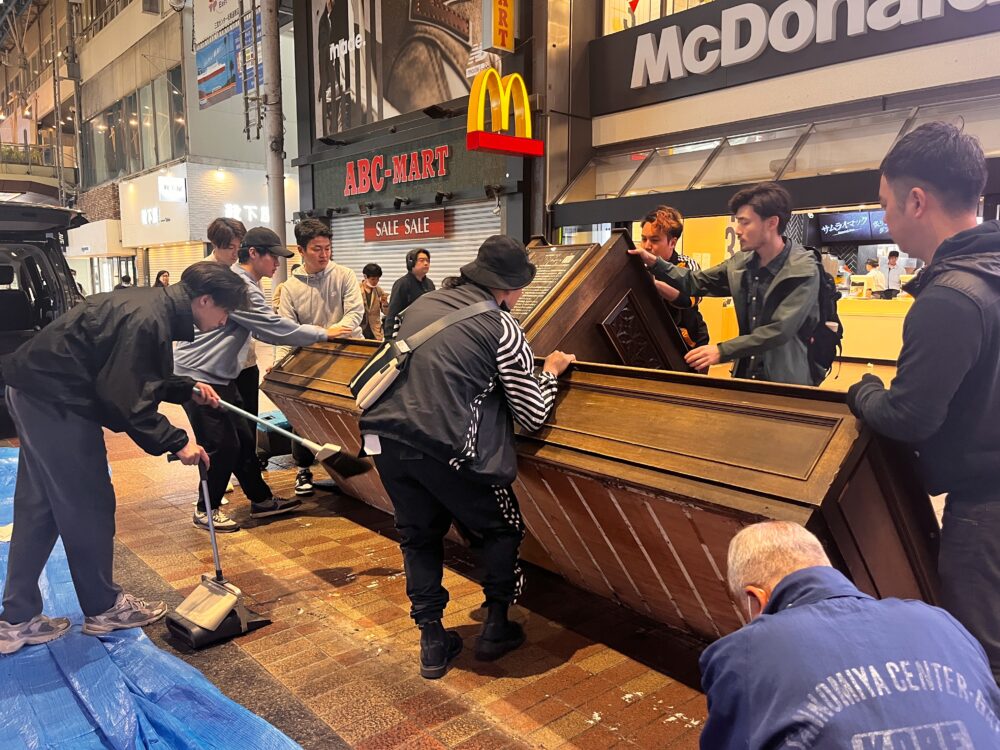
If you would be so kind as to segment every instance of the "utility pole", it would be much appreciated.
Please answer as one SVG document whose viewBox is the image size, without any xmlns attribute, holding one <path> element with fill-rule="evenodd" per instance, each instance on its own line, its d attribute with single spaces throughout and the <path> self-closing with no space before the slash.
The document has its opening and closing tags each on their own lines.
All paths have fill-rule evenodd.
<svg viewBox="0 0 1000 750">
<path fill-rule="evenodd" d="M 263 86 L 258 80 L 258 93 L 263 92 L 266 153 L 266 167 L 270 221 L 271 227 L 284 243 L 286 227 L 284 185 L 284 129 L 281 94 L 281 73 L 278 12 L 278 0 L 261 0 L 262 32 Z M 279 283 L 287 278 L 287 263 L 282 257 L 273 282 Z"/>
</svg>

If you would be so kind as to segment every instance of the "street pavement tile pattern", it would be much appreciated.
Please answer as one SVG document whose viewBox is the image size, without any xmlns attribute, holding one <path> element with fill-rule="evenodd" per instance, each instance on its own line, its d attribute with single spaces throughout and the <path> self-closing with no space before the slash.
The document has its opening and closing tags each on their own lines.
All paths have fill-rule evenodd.
<svg viewBox="0 0 1000 750">
<path fill-rule="evenodd" d="M 296 515 L 251 521 L 248 503 L 237 487 L 224 510 L 244 526 L 241 532 L 219 536 L 225 576 L 242 589 L 251 608 L 273 620 L 272 625 L 230 643 L 259 664 L 297 705 L 301 703 L 348 745 L 359 750 L 418 749 L 493 750 L 521 748 L 696 748 L 706 713 L 705 699 L 697 690 L 696 645 L 680 643 L 659 626 L 609 602 L 576 590 L 545 571 L 529 569 L 526 597 L 513 616 L 526 626 L 527 644 L 498 662 L 485 664 L 472 659 L 473 643 L 481 624 L 473 618 L 483 601 L 472 554 L 460 547 L 449 547 L 444 581 L 451 595 L 444 626 L 459 629 L 466 647 L 443 680 L 427 681 L 418 676 L 419 634 L 409 617 L 401 557 L 390 517 L 349 498 L 319 490 Z M 212 562 L 207 535 L 190 524 L 198 471 L 143 454 L 126 436 L 106 433 L 113 478 L 118 497 L 117 540 L 181 596 L 191 592 Z M 278 459 L 265 476 L 275 493 L 292 496 L 295 469 Z M 330 747 L 329 739 L 311 741 L 277 718 L 268 719 L 308 747 Z M 220 680 L 219 687 L 236 701 L 252 686 Z M 186 424 L 179 409 L 164 407 L 175 424 Z"/>
</svg>

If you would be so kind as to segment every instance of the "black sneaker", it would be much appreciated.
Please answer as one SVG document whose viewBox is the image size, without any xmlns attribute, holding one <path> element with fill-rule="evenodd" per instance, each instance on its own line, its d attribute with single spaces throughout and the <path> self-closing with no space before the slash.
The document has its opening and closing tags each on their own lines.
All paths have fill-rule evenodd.
<svg viewBox="0 0 1000 750">
<path fill-rule="evenodd" d="M 462 651 L 463 643 L 461 636 L 454 630 L 445 631 L 440 620 L 424 624 L 421 629 L 420 674 L 426 679 L 438 679 L 445 674 L 450 663 Z"/>
<path fill-rule="evenodd" d="M 298 496 L 309 496 L 314 493 L 313 478 L 311 470 L 307 468 L 301 468 L 297 471 L 295 486 L 295 494 Z"/>
<path fill-rule="evenodd" d="M 269 500 L 259 503 L 251 503 L 251 508 L 250 517 L 255 519 L 281 515 L 295 510 L 301 505 L 301 501 L 297 499 L 289 499 L 272 496 Z"/>
</svg>

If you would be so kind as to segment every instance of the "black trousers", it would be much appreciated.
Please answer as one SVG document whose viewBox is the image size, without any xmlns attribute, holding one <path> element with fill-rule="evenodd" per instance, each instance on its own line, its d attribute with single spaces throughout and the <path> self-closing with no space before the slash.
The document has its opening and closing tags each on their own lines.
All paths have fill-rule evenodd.
<svg viewBox="0 0 1000 750">
<path fill-rule="evenodd" d="M 256 455 L 256 434 L 249 420 L 221 408 L 217 409 L 188 401 L 184 406 L 196 438 L 209 455 L 208 485 L 211 505 L 213 509 L 220 506 L 231 475 L 235 474 L 243 491 L 252 502 L 264 502 L 272 496 L 271 490 L 263 479 Z M 235 382 L 224 385 L 214 385 L 215 389 L 223 400 L 240 407 L 245 407 Z M 198 510 L 203 512 L 203 501 L 199 492 Z"/>
<path fill-rule="evenodd" d="M 243 402 L 243 408 L 247 411 L 255 415 L 259 415 L 259 394 L 260 372 L 257 364 L 242 370 L 234 382 Z"/>
<path fill-rule="evenodd" d="M 374 458 L 381 479 L 394 505 L 396 527 L 401 536 L 407 594 L 411 602 L 411 616 L 418 625 L 441 619 L 449 598 L 447 590 L 443 586 L 444 540 L 453 520 L 481 539 L 485 572 L 483 587 L 487 601 L 512 603 L 520 593 L 524 578 L 517 558 L 524 529 L 516 498 L 510 486 L 494 486 L 477 483 L 458 473 L 446 464 L 393 441 L 381 439 L 382 453 Z"/>
<path fill-rule="evenodd" d="M 1000 683 L 1000 498 L 989 499 L 956 497 L 950 495 L 947 499 L 943 519 L 938 565 L 943 606 L 972 633 L 985 649 L 995 679 Z"/>
</svg>

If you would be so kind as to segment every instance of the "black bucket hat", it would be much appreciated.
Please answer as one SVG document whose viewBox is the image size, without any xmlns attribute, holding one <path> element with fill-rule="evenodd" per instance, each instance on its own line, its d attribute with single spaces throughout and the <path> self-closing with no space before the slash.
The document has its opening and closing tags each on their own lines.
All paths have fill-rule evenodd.
<svg viewBox="0 0 1000 750">
<path fill-rule="evenodd" d="M 535 277 L 536 267 L 531 263 L 525 246 L 519 241 L 511 237 L 502 235 L 493 235 L 486 240 L 479 249 L 476 260 L 462 267 L 461 274 L 473 282 L 487 288 L 505 290 L 521 289 L 529 284 Z"/>
</svg>

